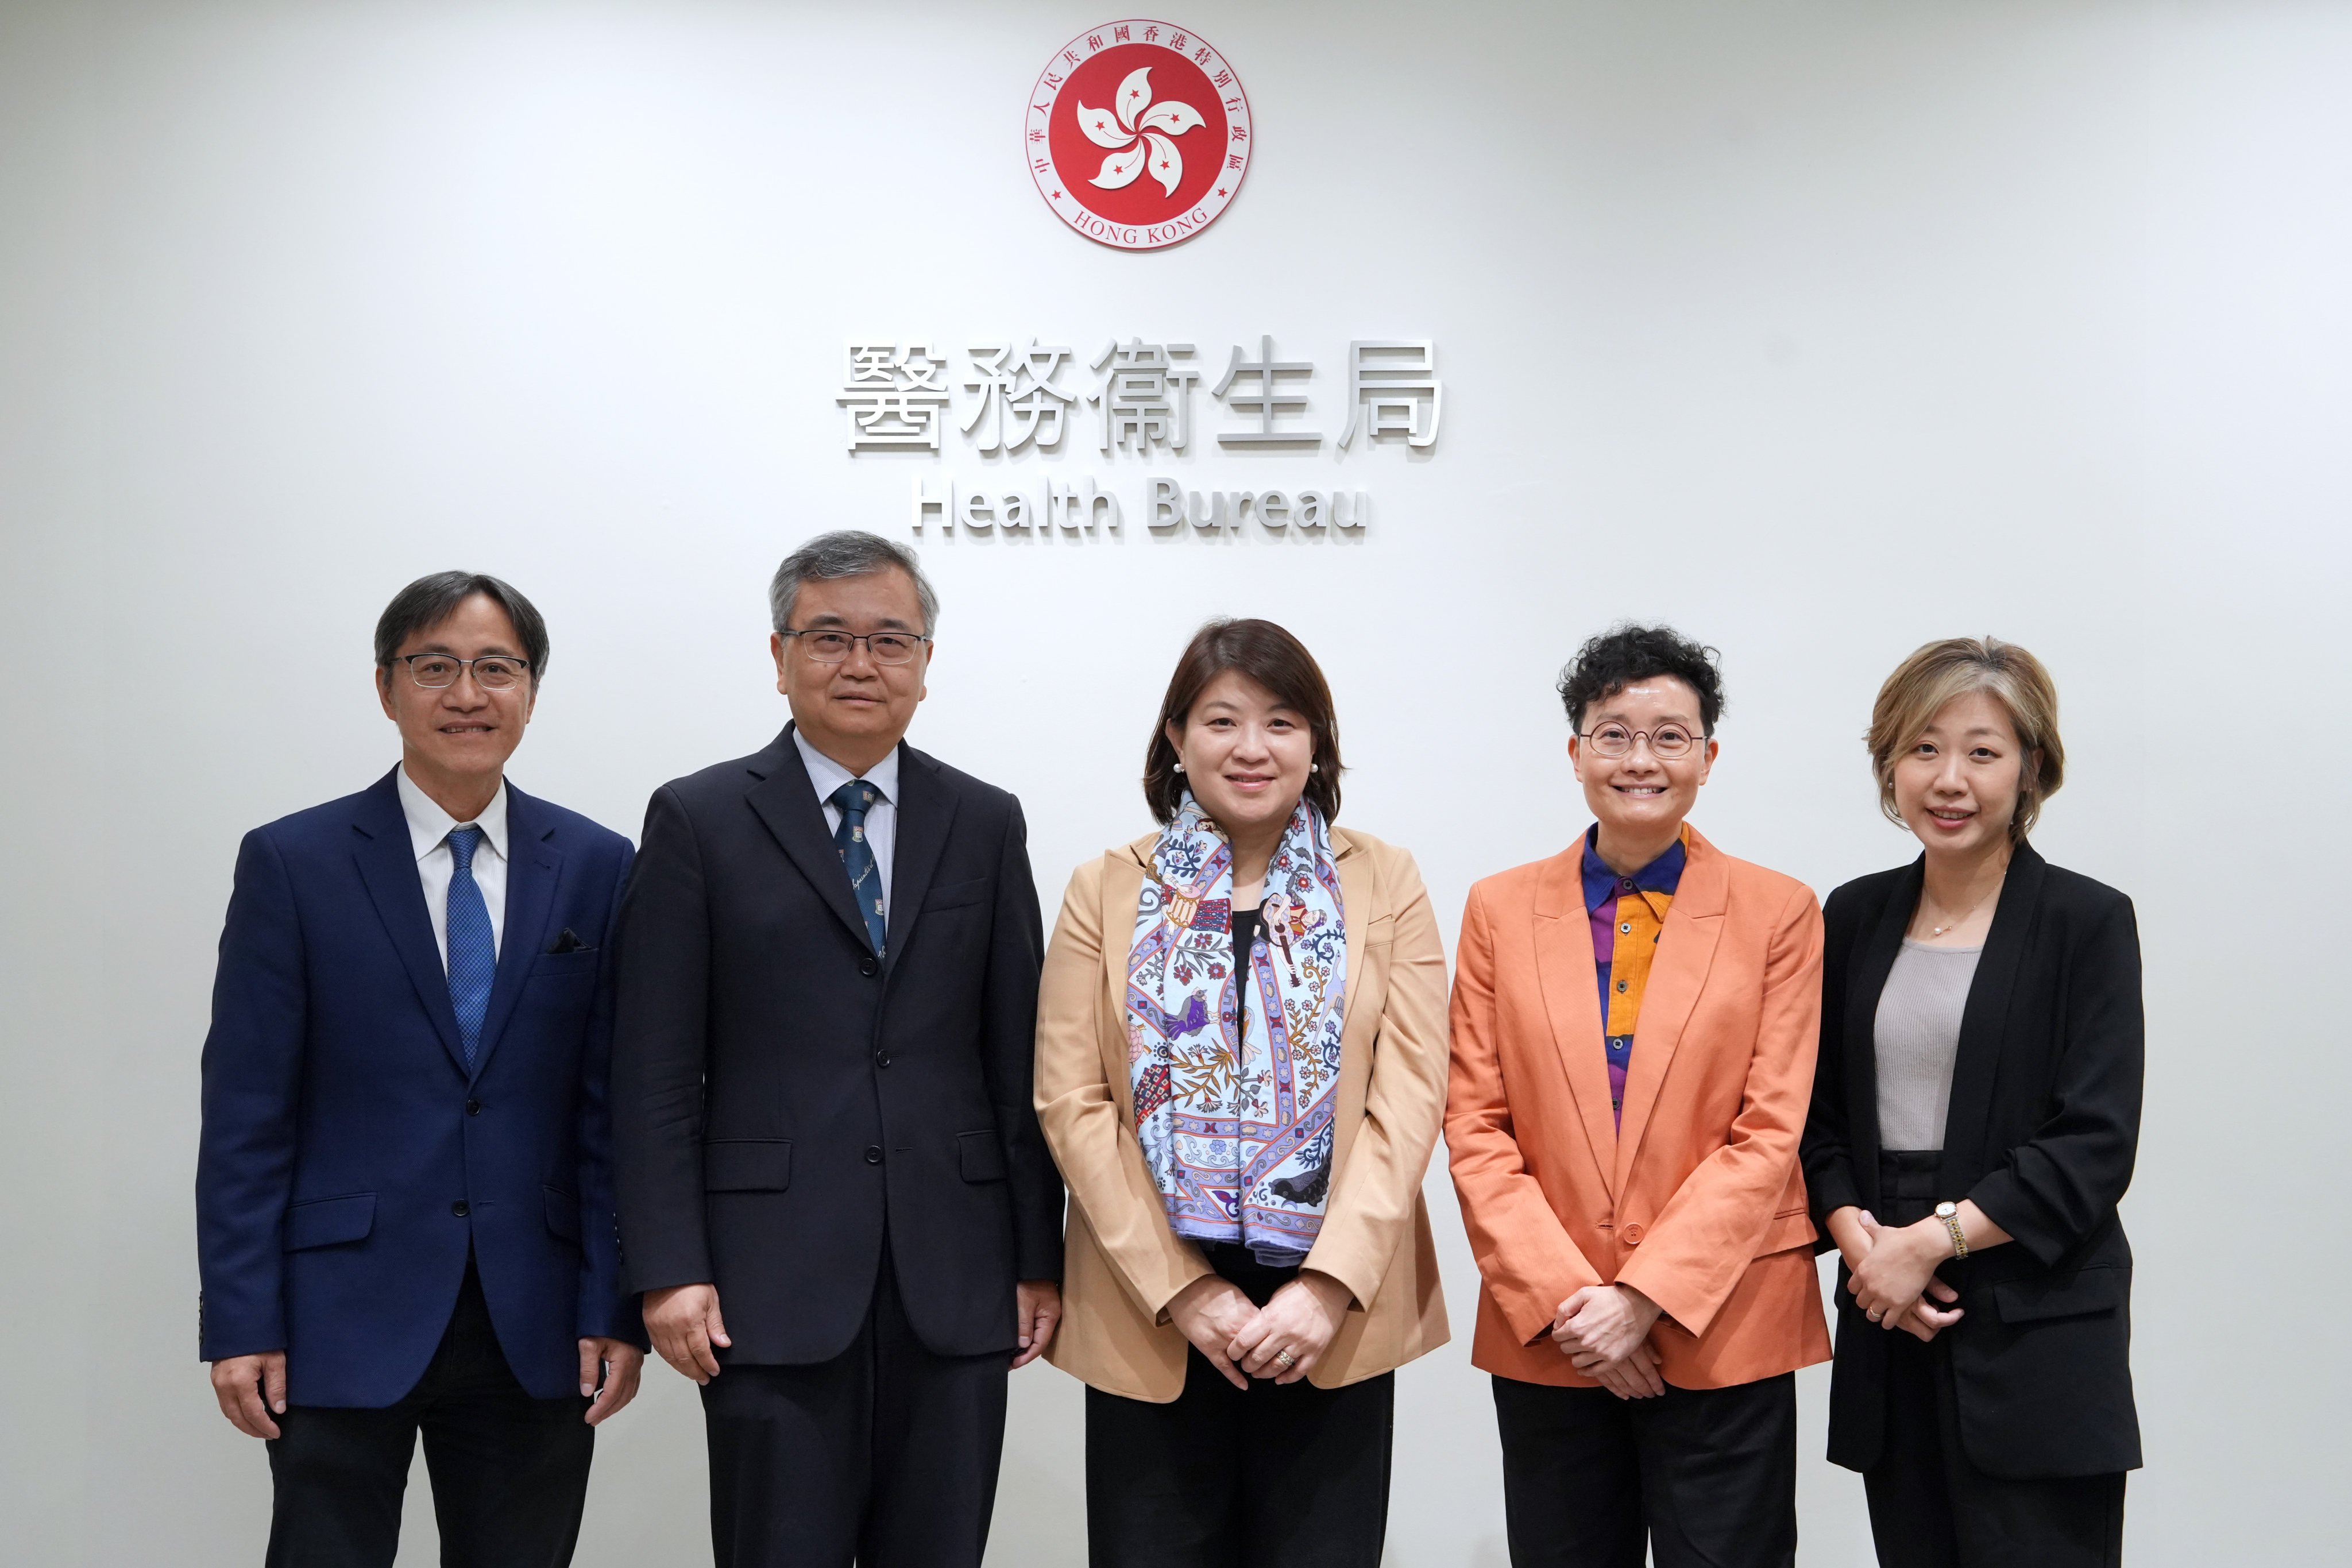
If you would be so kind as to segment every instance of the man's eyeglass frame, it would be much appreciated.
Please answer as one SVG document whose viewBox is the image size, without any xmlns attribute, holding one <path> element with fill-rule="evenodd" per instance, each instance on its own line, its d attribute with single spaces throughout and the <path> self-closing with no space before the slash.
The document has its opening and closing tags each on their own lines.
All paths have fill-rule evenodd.
<svg viewBox="0 0 2352 1568">
<path fill-rule="evenodd" d="M 898 668 L 913 662 L 917 649 L 911 646 L 904 658 L 891 659 L 883 658 L 874 646 L 874 639 L 878 637 L 902 640 L 911 645 L 929 645 L 934 641 L 929 636 L 897 631 L 886 631 L 870 634 L 852 634 L 839 628 L 820 626 L 798 629 L 782 629 L 778 635 L 790 638 L 814 637 L 836 637 L 850 645 L 864 644 L 869 658 L 878 667 Z M 804 646 L 804 655 L 813 662 L 829 666 L 846 663 L 853 647 L 845 647 L 838 658 L 829 659 L 823 658 L 810 646 Z"/>
<path fill-rule="evenodd" d="M 533 672 L 530 661 L 517 655 L 492 654 L 468 658 L 430 651 L 394 656 L 394 662 L 404 665 L 413 683 L 420 689 L 436 690 L 446 689 L 468 674 L 472 674 L 477 686 L 485 690 L 510 689 L 524 683 Z M 458 673 L 444 683 L 428 682 L 418 674 L 415 662 L 420 659 L 446 661 L 458 666 Z M 518 667 L 518 673 L 513 680 L 501 684 L 485 681 L 475 667 L 484 664 Z"/>
</svg>

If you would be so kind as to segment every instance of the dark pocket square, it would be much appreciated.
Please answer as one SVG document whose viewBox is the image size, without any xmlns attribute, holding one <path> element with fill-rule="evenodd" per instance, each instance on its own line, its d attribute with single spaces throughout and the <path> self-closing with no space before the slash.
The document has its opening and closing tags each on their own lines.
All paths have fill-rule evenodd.
<svg viewBox="0 0 2352 1568">
<path fill-rule="evenodd" d="M 559 955 L 591 950 L 569 926 L 563 928 L 555 942 L 547 951 L 550 955 Z"/>
</svg>

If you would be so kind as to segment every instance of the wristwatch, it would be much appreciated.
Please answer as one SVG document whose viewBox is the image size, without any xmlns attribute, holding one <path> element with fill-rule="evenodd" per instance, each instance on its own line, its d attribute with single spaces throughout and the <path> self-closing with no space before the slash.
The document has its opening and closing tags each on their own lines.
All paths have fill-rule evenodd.
<svg viewBox="0 0 2352 1568">
<path fill-rule="evenodd" d="M 1936 1217 L 1942 1221 L 1953 1242 L 1956 1259 L 1967 1258 L 1969 1249 L 1962 1226 L 1958 1216 L 1957 1205 L 1949 1201 L 1937 1203 L 1933 1212 Z"/>
</svg>

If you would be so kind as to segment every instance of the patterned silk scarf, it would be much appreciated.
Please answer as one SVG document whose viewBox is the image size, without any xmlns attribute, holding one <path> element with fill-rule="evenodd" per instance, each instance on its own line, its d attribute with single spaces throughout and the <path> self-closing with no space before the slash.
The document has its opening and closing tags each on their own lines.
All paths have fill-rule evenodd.
<svg viewBox="0 0 2352 1568">
<path fill-rule="evenodd" d="M 1320 1229 L 1332 1173 L 1334 1099 L 1341 1065 L 1346 941 L 1340 883 L 1323 818 L 1304 798 L 1296 807 L 1265 878 L 1258 933 L 1244 973 L 1234 973 L 1232 851 L 1229 842 L 1187 792 L 1176 817 L 1160 836 L 1140 895 L 1128 967 L 1127 1012 L 1131 1082 L 1139 1142 L 1175 1235 L 1197 1240 L 1246 1244 L 1259 1262 L 1277 1267 L 1301 1264 Z"/>
</svg>

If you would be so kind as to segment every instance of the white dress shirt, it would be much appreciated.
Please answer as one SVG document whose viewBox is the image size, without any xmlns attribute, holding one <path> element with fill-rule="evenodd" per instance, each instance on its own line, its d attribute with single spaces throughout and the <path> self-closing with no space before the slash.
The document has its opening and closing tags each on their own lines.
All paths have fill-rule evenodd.
<svg viewBox="0 0 2352 1568">
<path fill-rule="evenodd" d="M 838 835 L 842 816 L 827 798 L 844 784 L 856 779 L 874 787 L 881 797 L 867 809 L 864 824 L 866 842 L 874 858 L 887 923 L 890 896 L 899 770 L 899 750 L 895 746 L 884 759 L 863 775 L 855 774 L 814 748 L 795 727 L 793 735 L 824 813 L 828 834 Z"/>
<path fill-rule="evenodd" d="M 486 902 L 496 956 L 502 945 L 504 910 L 508 880 L 508 799 L 503 779 L 490 802 L 473 822 L 461 825 L 411 780 L 404 764 L 396 773 L 396 786 L 412 842 L 437 952 L 447 973 L 447 896 L 456 866 L 446 837 L 451 829 L 463 826 L 480 826 L 483 836 L 471 861 L 472 876 Z"/>
</svg>

